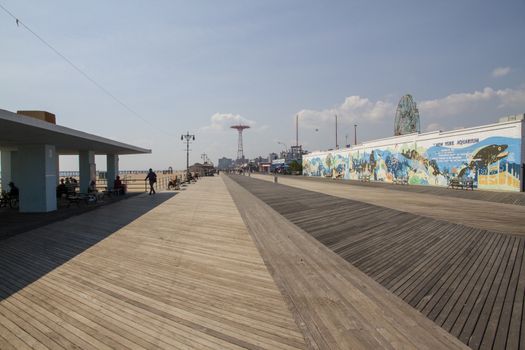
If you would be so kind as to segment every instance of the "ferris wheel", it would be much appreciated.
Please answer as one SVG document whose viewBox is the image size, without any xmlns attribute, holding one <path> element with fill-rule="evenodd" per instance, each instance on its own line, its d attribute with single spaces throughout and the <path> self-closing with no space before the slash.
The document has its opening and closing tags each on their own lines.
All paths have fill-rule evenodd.
<svg viewBox="0 0 525 350">
<path fill-rule="evenodd" d="M 395 117 L 394 132 L 395 136 L 408 134 L 418 132 L 420 132 L 420 123 L 419 112 L 411 94 L 407 94 L 402 97 L 399 102 L 397 108 Z"/>
</svg>

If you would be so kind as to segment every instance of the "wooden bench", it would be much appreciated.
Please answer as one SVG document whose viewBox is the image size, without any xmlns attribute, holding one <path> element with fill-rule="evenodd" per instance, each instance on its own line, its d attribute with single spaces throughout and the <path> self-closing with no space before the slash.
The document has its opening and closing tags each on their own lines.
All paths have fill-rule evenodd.
<svg viewBox="0 0 525 350">
<path fill-rule="evenodd" d="M 8 207 L 13 209 L 17 209 L 19 205 L 19 201 L 18 197 L 10 197 L 9 195 L 5 194 L 0 197 L 0 207 Z"/>
<path fill-rule="evenodd" d="M 465 181 L 455 178 L 449 180 L 448 187 L 454 189 L 463 189 L 467 190 L 469 189 L 474 190 L 474 181 L 472 180 L 465 180 Z"/>
<path fill-rule="evenodd" d="M 77 204 L 78 207 L 82 203 L 84 203 L 88 205 L 92 203 L 97 203 L 99 196 L 97 196 L 97 193 L 77 193 L 75 194 L 71 194 L 66 196 L 67 204 L 68 202 L 67 207 L 70 207 L 72 203 L 73 204 Z"/>
<path fill-rule="evenodd" d="M 406 185 L 408 185 L 408 179 L 407 177 L 404 177 L 400 178 L 394 178 L 392 181 L 393 184 Z"/>
<path fill-rule="evenodd" d="M 358 179 L 360 180 L 358 181 L 366 182 L 370 182 L 370 175 L 359 175 Z"/>
</svg>

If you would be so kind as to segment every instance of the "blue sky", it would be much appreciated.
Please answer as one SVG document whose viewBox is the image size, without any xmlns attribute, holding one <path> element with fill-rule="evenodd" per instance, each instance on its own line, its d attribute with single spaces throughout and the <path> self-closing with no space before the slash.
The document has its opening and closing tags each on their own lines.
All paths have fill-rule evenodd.
<svg viewBox="0 0 525 350">
<path fill-rule="evenodd" d="M 57 0 L 41 1 L 0 0 L 3 5 L 106 88 L 145 118 L 148 123 L 137 118 L 94 86 L 4 13 L 0 11 L 0 108 L 15 111 L 19 109 L 41 109 L 56 113 L 59 124 L 153 149 L 153 155 L 121 157 L 121 169 L 185 167 L 185 153 L 179 134 L 189 131 L 197 135 L 190 161 L 198 161 L 205 152 L 215 163 L 220 156 L 235 157 L 237 144 L 236 133 L 227 127 L 239 120 L 253 126 L 245 134 L 245 155 L 252 157 L 283 149 L 278 141 L 289 145 L 295 142 L 295 115 L 300 115 L 300 142 L 310 150 L 331 148 L 334 144 L 333 114 L 340 117 L 339 143 L 344 144 L 346 134 L 353 140 L 353 124 L 357 122 L 359 141 L 392 136 L 395 106 L 402 94 L 411 93 L 419 106 L 423 130 L 450 129 L 490 123 L 507 114 L 525 113 L 525 1 L 519 1 L 244 1 L 100 1 L 78 2 Z M 74 169 L 77 165 L 73 159 L 63 159 L 61 169 Z M 105 168 L 100 158 L 98 167 Z"/>
</svg>

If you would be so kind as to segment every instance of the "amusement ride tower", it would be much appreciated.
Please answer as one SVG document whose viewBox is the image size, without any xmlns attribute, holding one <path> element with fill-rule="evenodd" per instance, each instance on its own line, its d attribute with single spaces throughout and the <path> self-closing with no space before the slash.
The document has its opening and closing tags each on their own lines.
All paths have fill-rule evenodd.
<svg viewBox="0 0 525 350">
<path fill-rule="evenodd" d="M 237 124 L 239 125 L 235 125 L 231 126 L 232 129 L 236 129 L 238 132 L 238 141 L 237 160 L 238 162 L 244 160 L 243 145 L 243 141 L 242 134 L 244 130 L 250 128 L 250 126 L 241 124 Z"/>
<path fill-rule="evenodd" d="M 413 98 L 410 94 L 408 94 L 403 96 L 400 100 L 396 111 L 394 127 L 394 135 L 396 136 L 419 132 L 420 132 L 420 121 L 419 112 Z"/>
</svg>

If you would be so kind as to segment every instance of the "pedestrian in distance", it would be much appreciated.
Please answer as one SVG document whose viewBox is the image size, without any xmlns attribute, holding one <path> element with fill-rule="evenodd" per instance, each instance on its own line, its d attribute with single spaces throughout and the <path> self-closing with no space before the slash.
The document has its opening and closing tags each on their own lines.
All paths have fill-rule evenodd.
<svg viewBox="0 0 525 350">
<path fill-rule="evenodd" d="M 154 185 L 157 181 L 157 176 L 155 172 L 150 168 L 148 174 L 145 179 L 145 180 L 149 180 L 150 190 L 149 195 L 154 194 L 156 193 L 154 187 Z"/>
</svg>

